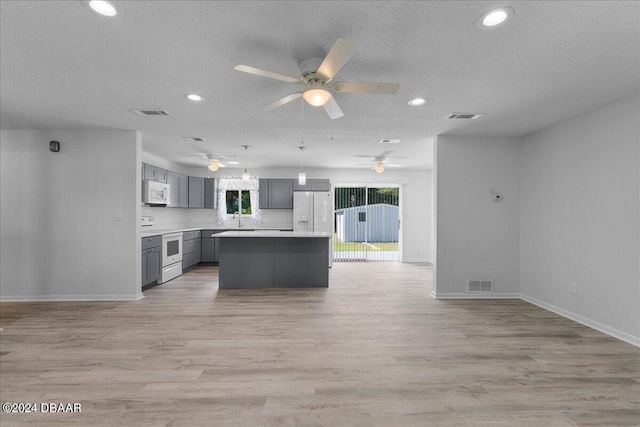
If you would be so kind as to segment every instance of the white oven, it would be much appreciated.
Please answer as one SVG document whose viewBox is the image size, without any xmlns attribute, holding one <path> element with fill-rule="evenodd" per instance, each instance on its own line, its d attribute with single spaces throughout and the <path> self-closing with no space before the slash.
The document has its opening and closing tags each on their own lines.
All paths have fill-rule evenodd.
<svg viewBox="0 0 640 427">
<path fill-rule="evenodd" d="M 162 234 L 162 268 L 161 283 L 164 283 L 182 274 L 182 232 L 175 232 L 177 233 Z"/>
</svg>

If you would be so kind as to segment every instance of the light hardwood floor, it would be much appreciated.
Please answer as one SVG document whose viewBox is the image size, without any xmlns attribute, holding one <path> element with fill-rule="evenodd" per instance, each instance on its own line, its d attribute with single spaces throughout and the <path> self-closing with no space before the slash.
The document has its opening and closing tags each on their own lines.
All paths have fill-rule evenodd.
<svg viewBox="0 0 640 427">
<path fill-rule="evenodd" d="M 0 393 L 2 402 L 80 402 L 83 408 L 80 414 L 0 414 L 1 425 L 58 426 L 261 426 L 439 426 L 443 425 L 504 426 L 640 425 L 640 349 L 520 300 L 440 301 L 431 298 L 432 267 L 426 264 L 372 263 L 335 263 L 331 272 L 329 289 L 217 290 L 217 267 L 200 267 L 173 281 L 145 292 L 145 299 L 135 302 L 100 302 L 4 303 L 0 305 L 1 324 Z"/>
</svg>

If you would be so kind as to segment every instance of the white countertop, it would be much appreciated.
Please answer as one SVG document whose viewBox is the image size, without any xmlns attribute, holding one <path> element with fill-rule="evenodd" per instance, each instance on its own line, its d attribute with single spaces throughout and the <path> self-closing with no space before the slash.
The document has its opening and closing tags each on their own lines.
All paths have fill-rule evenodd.
<svg viewBox="0 0 640 427">
<path fill-rule="evenodd" d="M 244 233 L 250 232 L 248 230 L 268 231 L 279 232 L 279 230 L 292 230 L 292 227 L 270 227 L 264 228 L 256 226 L 257 227 L 250 227 L 239 229 L 235 227 L 205 226 L 205 227 L 174 228 L 165 229 L 149 227 L 143 227 L 141 231 L 142 236 L 150 236 L 161 235 L 179 232 L 183 232 L 205 230 L 240 230 L 237 232 Z"/>
<path fill-rule="evenodd" d="M 214 237 L 222 238 L 226 238 L 230 237 L 234 238 L 238 237 L 245 238 L 255 237 L 266 238 L 332 238 L 331 233 L 325 232 L 316 232 L 294 231 L 259 230 L 254 231 L 228 231 L 221 233 L 215 234 Z"/>
</svg>

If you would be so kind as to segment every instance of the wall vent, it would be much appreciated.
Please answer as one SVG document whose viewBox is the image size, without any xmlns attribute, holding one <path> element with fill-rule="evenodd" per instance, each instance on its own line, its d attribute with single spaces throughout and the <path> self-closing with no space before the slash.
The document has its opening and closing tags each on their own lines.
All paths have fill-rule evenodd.
<svg viewBox="0 0 640 427">
<path fill-rule="evenodd" d="M 451 119 L 461 119 L 465 120 L 470 119 L 476 119 L 484 115 L 485 114 L 477 113 L 452 113 L 446 118 Z"/>
<path fill-rule="evenodd" d="M 205 140 L 203 138 L 197 137 L 183 137 L 183 139 L 189 142 L 204 142 Z"/>
<path fill-rule="evenodd" d="M 385 144 L 396 144 L 400 142 L 402 140 L 398 139 L 384 139 L 380 140 L 380 143 Z"/>
<path fill-rule="evenodd" d="M 130 110 L 134 113 L 139 115 L 148 116 L 172 116 L 170 115 L 172 114 L 165 110 Z"/>
<path fill-rule="evenodd" d="M 487 292 L 489 293 L 493 292 L 493 281 L 477 280 L 469 280 L 467 283 L 467 293 L 483 293 Z"/>
</svg>

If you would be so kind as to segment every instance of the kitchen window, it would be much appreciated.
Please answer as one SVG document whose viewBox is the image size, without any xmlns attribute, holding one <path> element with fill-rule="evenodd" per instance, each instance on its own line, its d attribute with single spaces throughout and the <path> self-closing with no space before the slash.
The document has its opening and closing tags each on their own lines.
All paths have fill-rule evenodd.
<svg viewBox="0 0 640 427">
<path fill-rule="evenodd" d="M 243 190 L 226 190 L 226 210 L 227 214 L 232 214 L 240 213 L 243 215 L 251 215 L 250 191 Z"/>
</svg>

